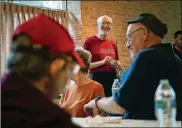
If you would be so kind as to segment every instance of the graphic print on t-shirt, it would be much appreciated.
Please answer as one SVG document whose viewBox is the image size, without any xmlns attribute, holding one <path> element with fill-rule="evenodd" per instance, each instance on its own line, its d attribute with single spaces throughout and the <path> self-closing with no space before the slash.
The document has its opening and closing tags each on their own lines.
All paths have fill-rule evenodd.
<svg viewBox="0 0 182 128">
<path fill-rule="evenodd" d="M 108 41 L 104 41 L 106 42 L 102 42 L 100 45 L 100 53 L 103 60 L 106 56 L 109 56 L 113 58 L 114 60 L 115 58 L 115 54 L 114 50 L 112 46 L 112 43 Z"/>
</svg>

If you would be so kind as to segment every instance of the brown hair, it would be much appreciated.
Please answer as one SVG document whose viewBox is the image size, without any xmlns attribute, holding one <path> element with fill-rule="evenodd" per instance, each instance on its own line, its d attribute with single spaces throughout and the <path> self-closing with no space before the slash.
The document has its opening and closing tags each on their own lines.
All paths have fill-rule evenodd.
<svg viewBox="0 0 182 128">
<path fill-rule="evenodd" d="M 86 65 L 86 68 L 82 68 L 79 70 L 83 73 L 88 73 L 89 67 L 90 67 L 91 59 L 92 56 L 90 52 L 86 50 L 81 47 L 76 48 L 75 50 L 83 61 Z"/>
</svg>

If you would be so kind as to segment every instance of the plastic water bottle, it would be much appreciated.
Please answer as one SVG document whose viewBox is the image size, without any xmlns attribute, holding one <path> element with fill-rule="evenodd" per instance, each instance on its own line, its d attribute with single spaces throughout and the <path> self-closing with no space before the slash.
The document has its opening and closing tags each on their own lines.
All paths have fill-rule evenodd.
<svg viewBox="0 0 182 128">
<path fill-rule="evenodd" d="M 120 88 L 120 84 L 119 79 L 115 79 L 112 86 L 112 95 Z"/>
<path fill-rule="evenodd" d="M 159 85 L 156 91 L 155 96 L 155 114 L 159 124 L 159 127 L 176 127 L 176 96 L 174 91 L 171 85 L 170 85 L 168 80 L 161 80 Z"/>
<path fill-rule="evenodd" d="M 119 90 L 120 86 L 120 84 L 119 79 L 115 79 L 112 85 L 112 97 L 116 91 Z M 108 116 L 117 116 L 121 117 L 123 115 L 119 114 L 114 114 L 108 113 Z"/>
</svg>

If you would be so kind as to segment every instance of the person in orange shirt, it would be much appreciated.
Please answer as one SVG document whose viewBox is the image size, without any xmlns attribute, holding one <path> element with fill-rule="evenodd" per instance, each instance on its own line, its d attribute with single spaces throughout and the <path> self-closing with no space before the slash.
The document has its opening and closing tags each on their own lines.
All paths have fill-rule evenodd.
<svg viewBox="0 0 182 128">
<path fill-rule="evenodd" d="M 73 117 L 85 117 L 90 116 L 85 113 L 84 110 L 83 106 L 90 101 L 99 96 L 103 97 L 105 96 L 103 86 L 99 83 L 88 78 L 88 72 L 91 61 L 91 58 L 92 56 L 90 52 L 81 48 L 79 48 L 75 50 L 79 55 L 86 65 L 86 68 L 80 70 L 80 72 L 76 75 L 72 77 L 72 80 L 77 84 L 71 84 L 71 81 L 70 83 L 67 87 L 65 91 L 63 93 L 59 103 L 59 106 L 69 113 Z"/>
</svg>

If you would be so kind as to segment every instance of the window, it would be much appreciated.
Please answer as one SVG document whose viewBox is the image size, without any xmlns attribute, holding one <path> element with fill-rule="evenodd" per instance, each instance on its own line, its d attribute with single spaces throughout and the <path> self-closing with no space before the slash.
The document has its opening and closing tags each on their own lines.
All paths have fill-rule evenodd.
<svg viewBox="0 0 182 128">
<path fill-rule="evenodd" d="M 30 1 L 16 0 L 12 0 L 11 2 L 19 4 L 27 5 L 32 6 L 36 6 L 44 8 L 56 9 L 57 11 L 57 9 L 60 10 L 66 10 L 67 2 L 66 0 L 58 1 Z"/>
<path fill-rule="evenodd" d="M 35 16 L 36 16 L 37 13 L 47 13 L 46 15 L 53 18 L 67 28 L 68 21 L 67 17 L 69 13 L 67 12 L 69 11 L 63 11 L 63 9 L 66 9 L 66 5 L 65 1 L 23 1 L 19 0 L 13 1 L 7 0 L 2 2 L 0 2 L 2 5 L 1 10 L 1 20 L 0 25 L 2 28 L 0 34 L 0 66 L 1 64 L 0 71 L 0 76 L 2 76 L 6 71 L 7 73 L 6 67 L 7 63 L 7 58 L 9 55 L 11 51 L 10 52 L 11 39 L 12 35 L 11 35 L 15 28 L 20 24 Z M 24 10 L 25 8 L 26 10 L 26 12 L 22 13 Z M 12 4 L 12 3 L 16 3 L 17 4 Z"/>
</svg>

